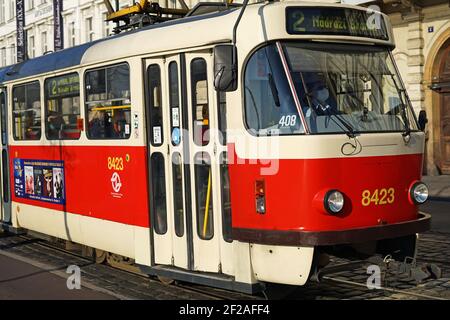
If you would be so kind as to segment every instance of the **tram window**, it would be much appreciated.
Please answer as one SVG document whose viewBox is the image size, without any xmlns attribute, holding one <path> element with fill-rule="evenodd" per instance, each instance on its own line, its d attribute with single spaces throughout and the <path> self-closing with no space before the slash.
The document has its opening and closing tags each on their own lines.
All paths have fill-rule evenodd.
<svg viewBox="0 0 450 320">
<path fill-rule="evenodd" d="M 178 237 L 182 237 L 184 234 L 184 220 L 183 197 L 183 187 L 182 164 L 182 159 L 180 153 L 177 152 L 172 154 L 172 163 L 173 187 L 173 191 L 174 200 L 173 198 L 174 208 L 174 216 L 175 232 Z"/>
<path fill-rule="evenodd" d="M 151 173 L 152 187 L 151 191 L 152 197 L 152 203 L 154 222 L 153 220 L 154 229 L 157 234 L 165 234 L 167 231 L 167 221 L 166 198 L 165 168 L 165 162 L 164 157 L 160 152 L 151 154 Z"/>
<path fill-rule="evenodd" d="M 41 136 L 41 113 L 40 90 L 39 82 L 38 81 L 13 87 L 13 124 L 14 140 L 39 140 Z"/>
<path fill-rule="evenodd" d="M 122 64 L 99 69 L 87 71 L 85 76 L 86 98 L 86 102 L 88 118 L 87 135 L 89 139 L 129 139 L 131 132 L 131 111 L 130 88 L 130 77 L 128 64 Z"/>
<path fill-rule="evenodd" d="M 250 132 L 260 135 L 286 135 L 303 133 L 304 129 L 301 123 L 301 119 L 292 95 L 290 89 L 277 48 L 273 43 L 260 49 L 253 54 L 248 63 L 245 70 L 245 117 L 247 126 Z"/>
<path fill-rule="evenodd" d="M 150 124 L 151 122 L 150 138 L 151 144 L 155 146 L 161 146 L 164 140 L 163 131 L 163 117 L 161 87 L 161 74 L 159 65 L 153 64 L 148 67 L 148 80 L 149 92 Z"/>
<path fill-rule="evenodd" d="M 227 242 L 232 242 L 231 229 L 231 205 L 230 182 L 229 173 L 228 169 L 228 165 L 227 152 L 223 152 L 221 155 L 220 160 L 221 187 L 222 224 L 222 229 L 224 240 Z"/>
<path fill-rule="evenodd" d="M 8 161 L 7 152 L 4 148 L 2 151 L 2 159 L 3 173 L 2 179 L 3 187 L 3 201 L 6 203 L 10 202 L 9 201 L 9 191 L 7 171 L 8 165 Z"/>
<path fill-rule="evenodd" d="M 80 100 L 79 77 L 77 73 L 70 74 L 51 78 L 45 80 L 45 127 L 47 139 L 52 140 L 66 140 L 79 139 L 81 132 L 78 122 L 80 118 Z"/>
<path fill-rule="evenodd" d="M 0 108 L 1 128 L 1 135 L 2 145 L 4 146 L 6 145 L 7 137 L 7 132 L 6 128 L 7 124 L 6 102 L 5 92 L 1 90 L 0 95 Z"/>
<path fill-rule="evenodd" d="M 227 137 L 226 133 L 227 129 L 226 114 L 226 93 L 220 90 L 217 94 L 218 104 L 219 108 L 218 113 L 218 124 L 221 135 L 219 139 L 222 145 L 226 145 L 227 141 Z"/>
<path fill-rule="evenodd" d="M 197 195 L 196 199 L 197 217 L 197 230 L 199 238 L 206 240 L 212 239 L 214 234 L 213 223 L 213 191 L 212 184 L 211 163 L 209 154 L 204 152 L 200 152 L 195 155 L 195 180 Z"/>
<path fill-rule="evenodd" d="M 210 120 L 209 115 L 208 96 L 207 73 L 207 68 L 205 60 L 198 57 L 191 62 L 191 82 L 193 114 L 193 132 L 195 144 L 201 146 L 207 145 L 209 141 L 209 122 Z"/>
<path fill-rule="evenodd" d="M 177 63 L 173 61 L 169 65 L 169 100 L 171 117 L 170 121 L 171 125 L 171 137 L 172 145 L 176 146 L 180 144 L 181 140 L 181 133 L 180 129 L 181 125 L 179 101 L 179 85 L 178 80 L 179 82 Z"/>
</svg>

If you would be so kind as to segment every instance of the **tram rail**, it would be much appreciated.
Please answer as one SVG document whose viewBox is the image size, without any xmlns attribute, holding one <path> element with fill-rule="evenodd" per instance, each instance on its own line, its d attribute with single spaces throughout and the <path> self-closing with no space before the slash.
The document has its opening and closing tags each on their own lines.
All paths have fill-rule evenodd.
<svg viewBox="0 0 450 320">
<path fill-rule="evenodd" d="M 169 285 L 171 285 L 186 292 L 190 292 L 200 294 L 205 296 L 205 299 L 222 300 L 256 299 L 260 297 L 247 295 L 234 292 L 219 292 L 222 290 L 213 288 L 196 285 L 189 285 L 175 281 Z M 65 249 L 55 244 L 53 244 L 45 240 L 29 236 L 30 235 L 19 235 L 18 237 L 26 241 L 33 241 L 38 246 L 53 250 L 82 259 L 86 261 L 95 262 L 93 259 L 73 251 Z M 141 272 L 135 270 L 139 268 L 130 268 L 128 264 L 121 267 L 117 265 L 113 266 L 107 263 L 102 263 L 103 267 L 109 268 L 137 276 L 148 281 L 165 284 L 161 281 Z"/>
<path fill-rule="evenodd" d="M 355 290 L 361 290 L 365 293 L 373 292 L 375 297 L 382 297 L 380 292 L 388 294 L 387 299 L 392 295 L 401 295 L 405 298 L 431 300 L 449 300 L 447 298 L 436 295 L 419 292 L 413 292 L 408 289 L 401 289 L 393 287 L 383 286 L 375 291 L 368 288 L 367 284 L 352 280 L 345 274 L 337 274 L 333 275 L 325 275 L 321 277 L 322 281 L 318 286 L 324 285 L 327 286 L 349 286 L 355 288 Z M 229 300 L 250 299 L 254 300 L 267 299 L 271 298 L 271 294 L 264 292 L 257 296 L 252 296 L 224 290 L 198 285 L 182 283 L 184 282 L 173 281 L 170 285 L 186 293 L 193 293 L 201 295 L 204 299 L 221 300 Z M 85 255 L 63 248 L 57 243 L 52 243 L 47 240 L 28 235 L 11 235 L 37 246 L 85 260 L 87 262 L 94 262 L 93 258 L 86 257 Z M 121 268 L 117 266 L 112 266 L 107 263 L 103 263 L 102 266 L 139 277 L 146 281 L 163 284 L 160 280 L 136 271 L 138 268 L 129 268 L 129 265 L 125 265 Z M 440 263 L 446 265 L 450 265 L 449 261 L 441 260 L 430 260 L 419 256 L 416 260 L 431 263 Z M 316 298 L 337 298 L 325 293 Z M 446 242 L 430 239 L 434 242 Z M 295 298 L 300 298 L 297 293 Z M 425 241 L 425 239 L 420 240 Z"/>
</svg>

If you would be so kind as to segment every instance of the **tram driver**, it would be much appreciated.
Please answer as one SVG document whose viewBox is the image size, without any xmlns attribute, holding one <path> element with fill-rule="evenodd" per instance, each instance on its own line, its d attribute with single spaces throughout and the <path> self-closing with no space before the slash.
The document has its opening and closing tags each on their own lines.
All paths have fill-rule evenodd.
<svg viewBox="0 0 450 320">
<path fill-rule="evenodd" d="M 337 109 L 337 103 L 335 99 L 330 94 L 330 90 L 328 86 L 324 74 L 319 74 L 314 73 L 305 78 L 305 85 L 308 98 L 309 102 L 309 106 L 306 111 L 305 114 L 306 117 L 310 117 L 312 111 L 317 115 L 323 115 L 336 114 L 338 110 Z"/>
</svg>

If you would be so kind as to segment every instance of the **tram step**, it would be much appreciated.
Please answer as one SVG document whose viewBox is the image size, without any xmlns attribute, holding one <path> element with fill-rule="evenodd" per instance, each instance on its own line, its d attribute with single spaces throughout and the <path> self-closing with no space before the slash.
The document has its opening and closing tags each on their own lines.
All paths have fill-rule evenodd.
<svg viewBox="0 0 450 320">
<path fill-rule="evenodd" d="M 204 272 L 192 271 L 164 265 L 159 265 L 151 267 L 142 265 L 139 266 L 142 272 L 154 276 L 160 276 L 177 280 L 224 289 L 229 290 L 236 291 L 248 294 L 253 294 L 264 290 L 264 285 L 261 283 L 256 283 L 250 284 L 248 283 L 236 282 L 234 276 Z"/>
</svg>

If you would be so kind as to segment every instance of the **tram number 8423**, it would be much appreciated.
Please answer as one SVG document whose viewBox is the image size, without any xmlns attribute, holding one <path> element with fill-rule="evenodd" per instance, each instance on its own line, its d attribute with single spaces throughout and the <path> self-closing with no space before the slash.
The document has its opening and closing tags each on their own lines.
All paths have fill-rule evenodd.
<svg viewBox="0 0 450 320">
<path fill-rule="evenodd" d="M 394 203 L 395 199 L 395 190 L 396 189 L 392 188 L 387 189 L 383 188 L 384 189 L 374 189 L 373 193 L 369 190 L 364 190 L 362 194 L 362 205 L 366 207 L 372 205 L 372 204 L 377 205 L 385 205 Z"/>
</svg>

